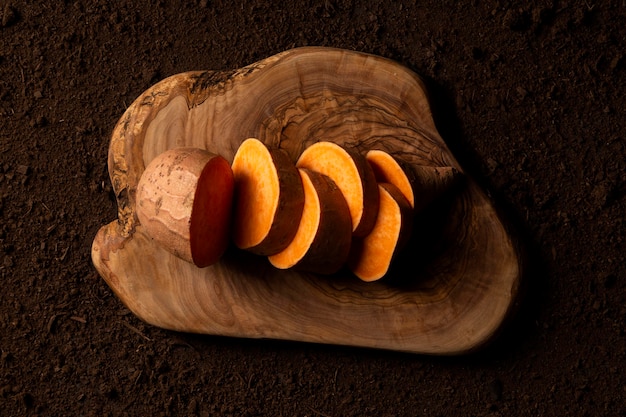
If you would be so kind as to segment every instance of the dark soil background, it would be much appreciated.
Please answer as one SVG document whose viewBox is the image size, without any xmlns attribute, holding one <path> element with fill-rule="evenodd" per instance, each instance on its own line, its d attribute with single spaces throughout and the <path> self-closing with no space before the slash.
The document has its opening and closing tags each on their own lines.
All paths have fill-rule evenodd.
<svg viewBox="0 0 626 417">
<path fill-rule="evenodd" d="M 626 4 L 622 1 L 528 1 L 520 5 L 507 1 L 328 1 L 201 0 L 181 5 L 166 1 L 3 1 L 0 6 L 0 415 L 47 415 L 401 416 L 626 415 L 626 266 L 626 144 Z M 429 80 L 441 133 L 462 163 L 486 188 L 516 227 L 529 253 L 528 292 L 516 317 L 494 343 L 474 355 L 444 358 L 278 341 L 254 341 L 173 333 L 146 325 L 129 313 L 95 272 L 90 260 L 90 246 L 97 229 L 117 217 L 106 165 L 109 136 L 116 121 L 139 94 L 161 78 L 188 70 L 237 68 L 292 47 L 305 45 L 333 46 L 383 55 L 405 65 Z"/>
</svg>

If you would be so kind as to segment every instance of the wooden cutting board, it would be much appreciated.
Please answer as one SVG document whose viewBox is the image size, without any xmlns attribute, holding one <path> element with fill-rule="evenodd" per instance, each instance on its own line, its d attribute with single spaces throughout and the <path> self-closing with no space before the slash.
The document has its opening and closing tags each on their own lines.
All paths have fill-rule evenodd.
<svg viewBox="0 0 626 417">
<path fill-rule="evenodd" d="M 333 141 L 363 153 L 370 149 L 382 149 L 411 165 L 450 166 L 464 172 L 436 130 L 423 82 L 415 73 L 392 61 L 364 53 L 317 47 L 295 48 L 234 71 L 198 71 L 179 74 L 165 79 L 147 90 L 128 108 L 115 127 L 110 144 L 108 167 L 118 206 L 118 219 L 100 229 L 92 245 L 92 260 L 99 273 L 124 304 L 141 319 L 153 325 L 177 331 L 251 338 L 267 338 L 377 348 L 428 354 L 452 355 L 473 351 L 492 339 L 513 311 L 520 282 L 522 266 L 516 246 L 488 197 L 469 176 L 417 218 L 412 241 L 397 259 L 388 277 L 375 283 L 362 283 L 347 271 L 326 277 L 274 269 L 266 259 L 231 248 L 219 263 L 202 269 L 175 257 L 153 242 L 144 232 L 135 215 L 136 186 L 145 166 L 158 154 L 173 147 L 190 146 L 207 149 L 231 161 L 241 141 L 251 136 L 286 150 L 295 161 L 304 148 L 319 140 Z"/>
</svg>

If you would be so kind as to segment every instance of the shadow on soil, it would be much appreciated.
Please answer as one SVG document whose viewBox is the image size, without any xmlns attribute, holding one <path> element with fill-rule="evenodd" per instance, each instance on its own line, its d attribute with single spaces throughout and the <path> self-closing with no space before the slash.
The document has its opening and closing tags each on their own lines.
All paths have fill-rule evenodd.
<svg viewBox="0 0 626 417">
<path fill-rule="evenodd" d="M 545 303 L 545 292 L 544 283 L 548 280 L 545 260 L 540 256 L 537 244 L 528 233 L 528 227 L 523 218 L 493 185 L 481 171 L 481 163 L 475 151 L 469 147 L 455 109 L 452 94 L 431 80 L 425 79 L 436 125 L 442 137 L 466 173 L 476 181 L 491 199 L 499 215 L 518 247 L 523 272 L 517 301 L 501 330 L 484 346 L 469 356 L 478 361 L 490 361 L 509 355 L 519 349 L 527 341 L 536 335 L 536 320 Z"/>
</svg>

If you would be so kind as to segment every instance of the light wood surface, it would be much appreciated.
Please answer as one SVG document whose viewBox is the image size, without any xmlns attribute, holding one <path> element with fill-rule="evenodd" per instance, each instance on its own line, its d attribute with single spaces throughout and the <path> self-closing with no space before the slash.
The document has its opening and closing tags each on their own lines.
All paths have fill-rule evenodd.
<svg viewBox="0 0 626 417">
<path fill-rule="evenodd" d="M 371 149 L 383 149 L 411 166 L 450 166 L 463 171 L 436 130 L 422 80 L 411 71 L 396 63 L 377 56 L 336 49 L 309 47 L 290 50 L 243 68 L 225 72 L 203 71 L 184 73 L 165 79 L 142 94 L 127 110 L 114 129 L 109 152 L 109 171 L 118 202 L 118 219 L 100 229 L 92 245 L 92 259 L 98 271 L 122 302 L 138 317 L 153 325 L 177 331 L 252 338 L 271 338 L 397 350 L 427 354 L 452 355 L 474 350 L 491 340 L 514 309 L 522 267 L 515 243 L 485 194 L 470 177 L 416 218 L 412 239 L 396 261 L 388 278 L 372 283 L 361 282 L 346 270 L 328 277 L 275 269 L 266 259 L 231 247 L 217 264 L 201 269 L 166 252 L 146 235 L 135 214 L 135 188 L 147 162 L 171 147 L 190 146 L 207 149 L 231 161 L 240 143 L 250 136 L 286 150 L 294 162 L 305 147 L 319 140 L 333 141 L 364 154 Z"/>
</svg>

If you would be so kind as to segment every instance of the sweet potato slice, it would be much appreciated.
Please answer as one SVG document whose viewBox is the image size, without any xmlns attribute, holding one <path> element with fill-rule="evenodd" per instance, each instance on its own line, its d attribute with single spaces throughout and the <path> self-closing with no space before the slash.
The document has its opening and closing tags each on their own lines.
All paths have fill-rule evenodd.
<svg viewBox="0 0 626 417">
<path fill-rule="evenodd" d="M 190 148 L 175 148 L 160 154 L 149 163 L 138 182 L 136 211 L 139 221 L 149 235 L 166 249 L 177 256 L 199 267 L 206 267 L 218 261 L 225 251 L 229 243 L 234 182 L 230 164 L 222 157 L 202 149 Z"/>
<path fill-rule="evenodd" d="M 269 148 L 256 138 L 248 138 L 241 144 L 234 157 L 232 166 L 235 182 L 235 200 L 233 232 L 233 241 L 237 247 L 259 255 L 270 255 L 280 252 L 291 242 L 297 231 L 304 204 L 304 193 L 300 176 L 294 164 L 283 150 L 276 148 Z"/>
<path fill-rule="evenodd" d="M 329 176 L 337 185 L 343 194 L 350 211 L 352 222 L 353 235 L 359 237 L 367 235 L 373 228 L 378 210 L 379 199 L 377 183 L 372 169 L 363 155 L 351 150 L 346 149 L 334 143 L 321 141 L 314 144 L 303 151 L 295 165 L 300 168 L 306 168 Z"/>
<path fill-rule="evenodd" d="M 410 172 L 408 168 L 403 168 L 400 162 L 386 152 L 381 150 L 369 150 L 366 155 L 366 159 L 372 168 L 377 182 L 382 183 L 390 183 L 395 185 L 402 193 L 408 201 L 413 209 L 414 206 L 414 195 L 413 186 L 408 174 Z"/>
<path fill-rule="evenodd" d="M 451 187 L 460 177 L 459 171 L 452 167 L 422 166 L 418 165 L 412 166 L 403 163 L 384 151 L 380 150 L 371 150 L 366 153 L 366 158 L 372 168 L 378 183 L 390 183 L 395 185 L 407 199 L 415 212 L 419 212 Z"/>
<path fill-rule="evenodd" d="M 380 202 L 378 214 L 374 228 L 366 237 L 353 239 L 348 261 L 348 266 L 357 277 L 364 281 L 375 281 L 385 276 L 395 255 L 408 240 L 411 232 L 413 219 L 412 209 L 408 201 L 397 187 L 389 183 L 380 183 L 379 188 Z"/>
<path fill-rule="evenodd" d="M 292 242 L 283 251 L 269 257 L 269 261 L 277 268 L 284 269 L 291 268 L 303 271 L 321 274 L 331 274 L 339 270 L 346 262 L 351 244 L 352 234 L 352 227 L 351 218 L 348 206 L 342 193 L 330 177 L 307 169 L 299 169 L 304 189 L 304 207 L 298 230 Z"/>
</svg>

